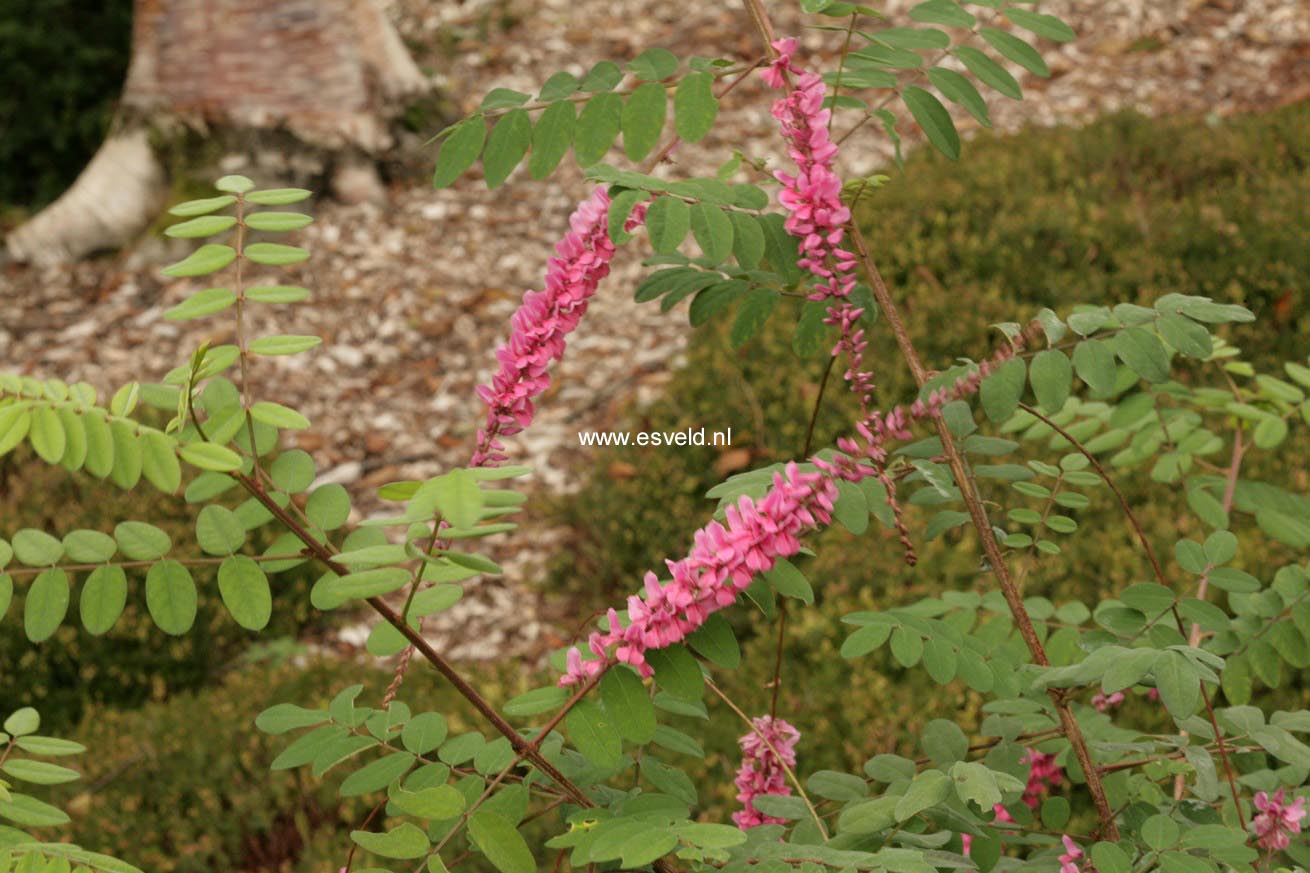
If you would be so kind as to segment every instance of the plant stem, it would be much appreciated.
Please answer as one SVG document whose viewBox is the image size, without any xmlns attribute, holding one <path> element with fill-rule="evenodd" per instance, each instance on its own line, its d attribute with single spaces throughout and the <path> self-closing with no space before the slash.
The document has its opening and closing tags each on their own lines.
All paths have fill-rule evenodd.
<svg viewBox="0 0 1310 873">
<path fill-rule="evenodd" d="M 988 561 L 997 577 L 1001 590 L 1021 635 L 1035 662 L 1041 666 L 1049 666 L 1049 660 L 1006 562 L 964 459 L 943 417 L 936 413 L 933 418 L 946 457 Z M 1048 693 L 1057 712 L 1061 725 L 1082 770 L 1099 817 L 1101 833 L 1110 841 L 1119 840 L 1119 832 L 1100 777 L 1084 736 L 1063 693 L 1057 689 L 1049 689 Z M 887 287 L 871 255 L 856 221 L 852 219 L 847 227 L 858 257 L 867 274 L 876 299 L 892 330 L 899 348 L 920 388 L 927 382 L 927 374 Z"/>
<path fill-rule="evenodd" d="M 1127 500 L 1098 459 L 1078 440 L 1062 427 L 1029 405 L 1021 403 L 1020 407 L 1049 426 L 1062 437 L 1068 441 L 1089 461 L 1117 498 L 1124 514 L 1144 548 L 1158 583 L 1165 588 L 1169 587 L 1161 565 L 1150 541 Z M 1198 680 L 1203 701 L 1221 757 L 1238 818 L 1245 830 L 1246 825 L 1239 799 L 1235 775 L 1230 762 L 1226 745 L 1216 719 L 1209 693 L 1203 680 Z M 1175 605 L 1170 608 L 1180 634 L 1184 633 L 1184 625 Z M 1175 781 L 1175 800 L 1181 800 L 1182 773 Z M 1236 465 L 1240 464 L 1240 452 L 1235 451 L 1233 468 L 1235 477 Z M 1183 731 L 1181 736 L 1186 737 L 1187 733 Z M 1195 641 L 1188 644 L 1195 647 Z"/>
</svg>

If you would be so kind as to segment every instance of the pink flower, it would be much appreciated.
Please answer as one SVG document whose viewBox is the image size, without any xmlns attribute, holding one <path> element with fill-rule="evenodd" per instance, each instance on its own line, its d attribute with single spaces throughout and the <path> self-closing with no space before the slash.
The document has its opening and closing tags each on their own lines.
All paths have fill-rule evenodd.
<svg viewBox="0 0 1310 873">
<path fill-rule="evenodd" d="M 695 534 L 692 552 L 682 560 L 665 562 L 672 578 L 662 583 L 652 571 L 644 576 L 644 594 L 627 598 L 627 626 L 615 610 L 609 610 L 605 629 L 589 634 L 586 648 L 597 657 L 588 661 L 577 646 L 567 652 L 566 669 L 558 684 L 568 686 L 584 682 L 604 669 L 609 659 L 634 666 L 642 676 L 652 675 L 643 653 L 679 642 L 702 625 L 709 615 L 731 604 L 759 573 L 770 570 L 779 558 L 791 557 L 800 550 L 800 537 L 830 522 L 839 480 L 858 482 L 870 476 L 879 477 L 891 495 L 894 484 L 882 468 L 890 441 L 911 439 L 910 422 L 937 414 L 944 403 L 976 392 L 982 376 L 1022 345 L 1021 339 L 951 386 L 934 391 L 925 402 L 916 401 L 908 411 L 897 406 L 886 413 L 871 413 L 857 425 L 858 439 L 844 437 L 837 442 L 842 453 L 830 459 L 811 458 L 817 472 L 802 472 L 793 461 L 773 477 L 771 489 L 757 502 L 747 495 L 725 510 L 725 524 L 714 520 Z M 899 517 L 900 506 L 892 500 L 892 507 Z"/>
<path fill-rule="evenodd" d="M 832 300 L 825 323 L 839 327 L 840 337 L 832 355 L 846 354 L 849 363 L 843 377 L 867 408 L 874 386 L 874 374 L 860 369 L 866 345 L 863 330 L 854 327 L 863 310 L 854 306 L 848 299 L 855 285 L 856 256 L 843 246 L 850 211 L 842 199 L 842 181 L 833 168 L 838 148 L 827 133 L 831 111 L 822 107 L 827 91 L 819 73 L 803 71 L 791 63 L 797 41 L 787 38 L 773 44 L 779 55 L 762 74 L 770 87 L 788 90 L 787 96 L 774 102 L 771 113 L 780 122 L 782 133 L 797 168 L 795 175 L 779 171 L 774 177 L 783 184 L 778 200 L 789 213 L 784 226 L 799 241 L 800 257 L 798 264 L 818 279 L 810 300 Z M 791 88 L 787 73 L 797 74 L 796 85 Z"/>
<path fill-rule="evenodd" d="M 1040 806 L 1041 799 L 1062 781 L 1063 774 L 1053 755 L 1044 754 L 1029 748 L 1026 760 L 1030 765 L 1030 771 L 1023 799 L 1024 803 L 1035 810 Z"/>
<path fill-rule="evenodd" d="M 566 336 L 577 326 L 601 280 L 608 274 L 615 247 L 608 235 L 609 198 L 603 186 L 598 186 L 570 217 L 570 232 L 556 245 L 556 256 L 549 261 L 544 290 L 527 292 L 511 320 L 512 332 L 508 342 L 496 351 L 501 366 L 489 385 L 479 386 L 477 392 L 487 407 L 486 423 L 479 432 L 471 466 L 496 466 L 506 458 L 499 437 L 521 432 L 532 420 L 535 412 L 532 399 L 550 387 L 548 367 L 564 355 Z M 639 205 L 624 225 L 631 231 L 644 220 L 645 205 Z"/>
<path fill-rule="evenodd" d="M 1290 843 L 1290 835 L 1298 833 L 1302 830 L 1302 820 L 1307 816 L 1306 800 L 1303 796 L 1290 804 L 1285 803 L 1285 791 L 1281 788 L 1271 796 L 1263 792 L 1258 792 L 1254 798 L 1254 805 L 1261 812 L 1253 820 L 1252 825 L 1260 846 L 1270 852 L 1285 850 Z"/>
<path fill-rule="evenodd" d="M 1061 873 L 1080 873 L 1079 861 L 1084 858 L 1084 853 L 1067 834 L 1061 838 L 1066 851 L 1058 857 L 1061 864 Z"/>
<path fill-rule="evenodd" d="M 801 734 L 797 729 L 784 720 L 765 715 L 752 720 L 755 729 L 741 737 L 739 743 L 743 753 L 743 760 L 736 776 L 737 798 L 743 805 L 743 809 L 734 813 L 732 817 L 735 824 L 744 829 L 771 823 L 785 823 L 785 820 L 763 814 L 754 807 L 754 799 L 762 795 L 789 795 L 791 791 L 783 764 L 794 768 L 796 761 L 795 746 Z"/>
<path fill-rule="evenodd" d="M 792 556 L 800 550 L 799 535 L 829 522 L 837 487 L 829 477 L 819 472 L 803 473 L 794 462 L 774 476 L 772 488 L 757 502 L 745 495 L 725 512 L 725 523 L 713 521 L 695 534 L 692 552 L 681 561 L 667 563 L 672 579 L 662 584 L 654 573 L 646 573 L 643 597 L 635 594 L 627 599 L 628 626 L 623 626 L 617 613 L 611 609 L 605 630 L 591 633 L 587 647 L 601 659 L 584 661 L 578 648 L 571 649 L 560 685 L 573 685 L 600 671 L 611 648 L 616 660 L 633 666 L 646 677 L 652 674 L 643 652 L 676 644 L 700 626 L 709 615 L 733 603 L 758 573 L 771 569 L 779 558 Z"/>
<path fill-rule="evenodd" d="M 1094 708 L 1103 713 L 1118 706 L 1125 700 L 1125 696 L 1122 690 L 1108 695 L 1098 691 L 1092 698 L 1091 703 Z"/>
</svg>

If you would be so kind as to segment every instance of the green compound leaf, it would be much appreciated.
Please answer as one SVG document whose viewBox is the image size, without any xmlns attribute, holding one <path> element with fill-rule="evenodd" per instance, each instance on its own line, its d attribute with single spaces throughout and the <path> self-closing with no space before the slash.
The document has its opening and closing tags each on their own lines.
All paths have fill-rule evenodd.
<svg viewBox="0 0 1310 873">
<path fill-rule="evenodd" d="M 255 263 L 272 266 L 283 266 L 303 262 L 310 257 L 309 251 L 300 247 L 274 243 L 255 243 L 245 247 L 242 253 L 245 258 Z"/>
<path fill-rule="evenodd" d="M 42 531 L 34 529 L 22 529 L 13 536 L 12 545 L 12 552 L 22 564 L 34 567 L 53 565 L 59 561 L 64 553 L 64 545 L 60 540 Z"/>
<path fill-rule="evenodd" d="M 580 83 L 579 89 L 586 92 L 608 91 L 615 87 L 622 81 L 623 71 L 612 61 L 604 60 L 595 64 L 583 78 Z"/>
<path fill-rule="evenodd" d="M 953 0 L 927 0 L 909 10 L 909 17 L 914 21 L 960 28 L 972 28 L 977 19 Z"/>
<path fill-rule="evenodd" d="M 707 258 L 716 263 L 724 263 L 733 252 L 734 228 L 733 223 L 726 213 L 718 207 L 704 202 L 697 202 L 690 207 L 690 225 L 693 236 Z"/>
<path fill-rule="evenodd" d="M 685 77 L 676 88 L 674 96 L 675 128 L 679 136 L 686 142 L 695 143 L 702 139 L 712 128 L 718 112 L 719 104 L 713 93 L 713 76 L 709 73 L 692 73 Z"/>
<path fill-rule="evenodd" d="M 991 421 L 1000 423 L 1009 419 L 1018 407 L 1027 378 L 1027 367 L 1022 358 L 1013 358 L 999 366 L 982 381 L 980 388 L 980 401 L 987 416 Z"/>
<path fill-rule="evenodd" d="M 309 420 L 295 410 L 281 404 L 269 401 L 257 401 L 250 409 L 250 414 L 255 420 L 279 429 L 302 430 L 310 426 Z"/>
<path fill-rule="evenodd" d="M 338 791 L 340 797 L 354 797 L 379 791 L 398 781 L 414 766 L 416 759 L 412 753 L 393 753 L 371 762 L 348 776 L 342 783 Z"/>
<path fill-rule="evenodd" d="M 0 770 L 10 777 L 33 784 L 42 785 L 62 784 L 78 780 L 81 776 L 77 771 L 47 762 L 24 759 L 14 759 L 6 762 Z"/>
<path fill-rule="evenodd" d="M 983 83 L 1007 97 L 1016 100 L 1023 100 L 1022 90 L 1017 80 L 998 63 L 978 49 L 968 46 L 958 46 L 953 51 L 956 57 Z"/>
<path fill-rule="evenodd" d="M 678 59 L 673 53 L 666 49 L 659 47 L 653 47 L 644 51 L 627 64 L 627 69 L 640 79 L 654 83 L 674 75 L 678 68 Z"/>
<path fill-rule="evenodd" d="M 1007 59 L 1036 75 L 1045 78 L 1050 76 L 1050 69 L 1039 53 L 1026 42 L 1010 33 L 992 28 L 981 28 L 980 34 L 994 49 Z"/>
<path fill-rule="evenodd" d="M 153 565 L 147 574 L 146 587 L 147 606 L 152 618 L 160 629 L 171 635 L 180 635 L 186 633 L 194 623 L 198 600 L 197 591 L 191 575 L 185 566 L 173 560 L 163 560 Z"/>
<path fill-rule="evenodd" d="M 254 339 L 249 346 L 249 350 L 253 353 L 266 356 L 284 356 L 297 354 L 316 347 L 322 343 L 322 339 L 316 336 L 308 335 L 276 335 Z"/>
<path fill-rule="evenodd" d="M 958 160 L 960 153 L 960 141 L 958 133 L 948 111 L 929 91 L 913 86 L 909 86 L 902 90 L 902 99 L 918 124 L 924 131 L 930 142 L 940 151 L 952 160 Z"/>
<path fill-rule="evenodd" d="M 574 135 L 574 156 L 580 167 L 587 168 L 603 159 L 614 144 L 621 128 L 623 101 L 621 95 L 608 92 L 597 95 L 588 101 L 578 118 Z"/>
<path fill-rule="evenodd" d="M 92 571 L 82 586 L 79 598 L 79 609 L 81 621 L 85 629 L 93 635 L 102 635 L 113 627 L 125 608 L 127 593 L 127 582 L 125 572 L 119 566 L 103 566 Z"/>
<path fill-rule="evenodd" d="M 654 738 L 657 725 L 653 704 L 646 688 L 641 680 L 632 670 L 621 666 L 610 669 L 601 681 L 600 690 L 605 709 L 611 716 L 620 736 L 629 742 L 643 746 Z"/>
<path fill-rule="evenodd" d="M 650 153 L 657 143 L 667 115 L 667 95 L 663 86 L 652 81 L 637 87 L 628 98 L 623 109 L 621 119 L 624 152 L 631 161 L 640 161 Z"/>
<path fill-rule="evenodd" d="M 179 217 L 187 217 L 203 215 L 219 210 L 235 203 L 237 199 L 231 195 L 224 195 L 216 197 L 187 201 L 176 205 L 169 209 L 169 214 Z"/>
<path fill-rule="evenodd" d="M 438 156 L 433 178 L 434 187 L 441 188 L 450 185 L 461 175 L 470 168 L 480 155 L 487 138 L 486 122 L 482 115 L 478 114 L 460 122 L 442 144 Z"/>
<path fill-rule="evenodd" d="M 271 304 L 280 304 L 300 302 L 308 298 L 310 294 L 308 289 L 297 286 L 257 286 L 246 289 L 245 294 L 246 299 L 252 301 Z"/>
<path fill-rule="evenodd" d="M 71 599 L 71 590 L 68 576 L 62 569 L 51 568 L 41 572 L 28 589 L 24 609 L 24 630 L 29 640 L 34 643 L 42 642 L 52 636 L 64 619 Z"/>
<path fill-rule="evenodd" d="M 519 107 L 505 114 L 493 127 L 488 138 L 483 158 L 483 167 L 486 184 L 489 189 L 499 188 L 525 156 L 531 142 L 531 121 L 527 112 Z"/>
<path fill-rule="evenodd" d="M 489 862 L 502 873 L 535 873 L 537 868 L 535 860 L 526 842 L 511 822 L 495 812 L 487 810 L 481 810 L 472 814 L 468 820 L 468 830 L 470 838 L 474 845 L 483 852 Z"/>
<path fill-rule="evenodd" d="M 148 523 L 135 521 L 124 521 L 115 526 L 114 537 L 124 555 L 133 560 L 155 560 L 163 557 L 171 548 L 171 538 L 161 529 Z"/>
<path fill-rule="evenodd" d="M 1075 347 L 1073 354 L 1073 364 L 1078 377 L 1089 386 L 1094 395 L 1107 396 L 1113 392 L 1116 382 L 1117 368 L 1114 354 L 1109 343 L 1095 340 L 1084 340 Z"/>
<path fill-rule="evenodd" d="M 438 713 L 422 713 L 411 719 L 403 728 L 401 737 L 404 748 L 417 755 L 426 755 L 441 746 L 447 738 L 448 728 L 446 720 Z"/>
<path fill-rule="evenodd" d="M 932 85 L 948 99 L 966 109 L 979 123 L 988 128 L 993 127 L 986 102 L 977 89 L 966 77 L 955 71 L 935 66 L 926 73 Z"/>
<path fill-rule="evenodd" d="M 217 272 L 232 263 L 236 257 L 236 251 L 230 246 L 206 243 L 182 261 L 163 269 L 164 275 L 176 278 L 201 276 Z"/>
<path fill-rule="evenodd" d="M 80 563 L 101 563 L 110 560 L 117 551 L 117 545 L 113 538 L 99 531 L 87 530 L 75 530 L 64 536 L 62 544 L 66 555 L 73 561 Z"/>
<path fill-rule="evenodd" d="M 1073 41 L 1076 37 L 1074 30 L 1067 24 L 1055 16 L 1012 7 L 1005 9 L 1004 14 L 1012 23 L 1041 37 L 1060 43 Z"/>
<path fill-rule="evenodd" d="M 704 678 L 698 663 L 685 646 L 677 644 L 661 649 L 652 650 L 647 653 L 647 659 L 654 671 L 655 683 L 675 697 L 689 701 L 698 701 L 702 697 L 704 688 Z"/>
<path fill-rule="evenodd" d="M 297 230 L 306 227 L 314 221 L 311 216 L 302 213 L 279 211 L 266 211 L 249 214 L 244 221 L 250 229 L 268 232 L 285 232 Z"/>
<path fill-rule="evenodd" d="M 298 188 L 280 188 L 248 192 L 245 198 L 246 202 L 258 205 L 274 206 L 287 205 L 303 201 L 310 198 L 313 194 L 309 190 Z"/>
<path fill-rule="evenodd" d="M 1115 353 L 1129 368 L 1146 380 L 1155 383 L 1167 381 L 1170 373 L 1168 352 L 1155 334 L 1141 327 L 1129 327 L 1114 336 L 1112 341 Z"/>
<path fill-rule="evenodd" d="M 621 754 L 621 741 L 609 714 L 595 701 L 584 698 L 573 707 L 565 718 L 564 726 L 572 743 L 587 760 L 604 770 L 608 770 L 618 765 Z"/>
<path fill-rule="evenodd" d="M 197 540 L 202 550 L 210 555 L 223 556 L 232 554 L 239 550 L 246 540 L 246 529 L 237 514 L 223 506 L 211 505 L 203 508 L 197 517 L 196 526 Z"/>
<path fill-rule="evenodd" d="M 740 349 L 763 327 L 774 310 L 780 297 L 779 293 L 772 289 L 756 289 L 746 296 L 738 309 L 736 318 L 729 332 L 729 342 L 733 349 Z"/>
<path fill-rule="evenodd" d="M 272 608 L 271 592 L 267 577 L 258 563 L 245 555 L 232 555 L 222 562 L 218 570 L 217 579 L 222 600 L 237 623 L 245 629 L 255 631 L 262 630 L 270 620 Z"/>
<path fill-rule="evenodd" d="M 1029 366 L 1029 379 L 1039 405 L 1049 414 L 1057 413 L 1063 408 L 1069 396 L 1073 375 L 1073 369 L 1068 358 L 1062 351 L 1047 349 L 1036 355 Z"/>
<path fill-rule="evenodd" d="M 206 215 L 176 224 L 169 227 L 164 231 L 165 235 L 174 238 L 201 238 L 211 236 L 228 230 L 236 225 L 236 218 L 232 216 L 222 216 Z"/>
<path fill-rule="evenodd" d="M 659 196 L 651 204 L 646 215 L 646 226 L 651 244 L 656 252 L 666 254 L 674 252 L 686 236 L 690 228 L 690 210 L 687 204 L 678 198 L 667 196 Z"/>
<path fill-rule="evenodd" d="M 728 669 L 736 669 L 741 663 L 741 653 L 739 644 L 730 624 L 720 615 L 716 613 L 709 616 L 699 629 L 686 638 L 693 649 L 711 662 Z"/>
<path fill-rule="evenodd" d="M 534 180 L 544 179 L 555 169 L 573 141 L 576 122 L 575 108 L 573 102 L 561 100 L 547 107 L 538 120 L 532 134 L 529 173 Z"/>
<path fill-rule="evenodd" d="M 229 192 L 236 194 L 243 194 L 250 191 L 254 187 L 254 183 L 249 178 L 242 175 L 227 175 L 218 179 L 215 184 L 215 188 L 220 191 Z"/>
<path fill-rule="evenodd" d="M 164 318 L 168 320 L 188 320 L 207 316 L 222 311 L 236 302 L 236 295 L 228 288 L 209 288 L 196 293 L 183 302 L 171 308 L 164 313 Z"/>
<path fill-rule="evenodd" d="M 239 469 L 241 465 L 241 458 L 235 451 L 213 443 L 194 443 L 179 447 L 179 454 L 183 460 L 199 469 L 220 472 L 225 472 Z"/>
<path fill-rule="evenodd" d="M 356 830 L 351 833 L 352 840 L 362 848 L 384 858 L 403 860 L 419 858 L 427 854 L 431 845 L 424 831 L 411 823 L 406 822 L 393 829 L 382 833 Z"/>
</svg>

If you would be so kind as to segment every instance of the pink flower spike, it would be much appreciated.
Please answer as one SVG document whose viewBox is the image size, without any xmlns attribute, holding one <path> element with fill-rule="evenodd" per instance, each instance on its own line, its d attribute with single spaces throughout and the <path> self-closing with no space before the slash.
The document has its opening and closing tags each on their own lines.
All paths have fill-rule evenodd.
<svg viewBox="0 0 1310 873">
<path fill-rule="evenodd" d="M 495 354 L 501 366 L 488 385 L 476 389 L 487 408 L 486 423 L 479 433 L 470 466 L 496 466 L 505 459 L 496 437 L 515 434 L 530 425 L 536 412 L 532 400 L 550 387 L 549 365 L 563 357 L 567 335 L 576 327 L 600 281 L 608 274 L 615 247 L 608 234 L 609 198 L 603 186 L 599 186 L 578 207 L 569 220 L 571 230 L 556 246 L 557 257 L 550 258 L 543 291 L 528 291 L 511 319 L 512 331 L 510 338 Z M 637 208 L 624 224 L 630 230 L 644 220 L 644 208 Z"/>
<path fill-rule="evenodd" d="M 766 715 L 751 720 L 755 729 L 742 736 L 738 741 L 744 756 L 735 780 L 738 791 L 737 798 L 745 807 L 733 814 L 733 821 L 743 830 L 764 824 L 785 823 L 785 820 L 763 814 L 754 807 L 754 800 L 761 795 L 790 795 L 791 789 L 786 780 L 784 765 L 791 767 L 796 764 L 795 747 L 801 733 L 786 721 Z"/>
</svg>

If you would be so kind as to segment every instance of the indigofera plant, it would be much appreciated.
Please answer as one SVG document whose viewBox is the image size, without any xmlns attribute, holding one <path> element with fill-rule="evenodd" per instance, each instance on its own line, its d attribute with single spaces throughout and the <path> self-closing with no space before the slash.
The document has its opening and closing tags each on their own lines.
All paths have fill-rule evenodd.
<svg viewBox="0 0 1310 873">
<path fill-rule="evenodd" d="M 593 183 L 545 271 L 544 287 L 525 294 L 481 398 L 483 419 L 467 467 L 378 489 L 398 510 L 351 526 L 351 497 L 341 485 L 319 485 L 308 453 L 276 452 L 281 432 L 311 425 L 298 410 L 256 395 L 251 373 L 263 357 L 312 352 L 317 336 L 250 336 L 249 306 L 303 302 L 309 290 L 267 280 L 268 271 L 308 259 L 307 249 L 252 237 L 301 229 L 311 217 L 279 209 L 309 197 L 302 189 L 259 190 L 243 176 L 219 179 L 217 196 L 174 206 L 176 238 L 224 236 L 164 271 L 181 280 L 224 274 L 221 286 L 198 290 L 165 317 L 231 319 L 235 342 L 201 347 L 157 384 L 125 385 L 105 406 L 89 385 L 0 374 L 0 455 L 27 441 L 39 460 L 134 487 L 142 482 L 195 503 L 199 558 L 178 557 L 160 529 L 128 519 L 111 531 L 17 531 L 0 542 L 0 616 L 19 586 L 28 638 L 47 641 L 76 601 L 87 632 L 109 630 L 129 598 L 129 571 L 142 571 L 148 613 L 166 633 L 185 634 L 196 616 L 196 585 L 214 583 L 237 624 L 258 631 L 278 606 L 270 576 L 310 561 L 322 568 L 311 599 L 323 611 L 362 603 L 381 617 L 366 645 L 376 657 L 399 656 L 394 681 L 375 707 L 352 685 L 319 709 L 288 700 L 258 715 L 257 729 L 291 738 L 272 768 L 346 771 L 340 794 L 377 798 L 371 814 L 343 842 L 343 870 L 442 872 L 475 857 L 504 873 L 550 868 L 921 871 L 952 869 L 1191 873 L 1310 862 L 1302 831 L 1310 763 L 1310 711 L 1285 709 L 1272 692 L 1310 664 L 1310 496 L 1243 475 L 1252 453 L 1275 452 L 1310 415 L 1310 366 L 1288 361 L 1282 374 L 1257 373 L 1243 360 L 1231 327 L 1254 320 L 1244 307 L 1174 293 L 1145 305 L 1093 302 L 1000 325 L 995 350 L 966 350 L 939 372 L 922 362 L 858 223 L 886 177 L 842 180 L 837 155 L 855 134 L 913 124 L 951 159 L 962 142 L 941 97 L 989 125 L 985 88 L 1021 100 L 1021 85 L 1003 61 L 1039 76 L 1050 73 L 1033 41 L 1074 38 L 1060 19 L 1017 2 L 926 0 L 894 27 L 875 9 L 835 0 L 802 3 L 842 39 L 835 70 L 811 70 L 794 38 L 778 38 L 762 4 L 750 1 L 762 56 L 746 64 L 647 49 L 624 67 L 603 60 L 582 77 L 559 72 L 535 95 L 494 88 L 473 115 L 441 133 L 434 182 L 447 186 L 481 160 L 483 180 L 494 189 L 526 158 L 531 178 L 548 177 L 570 149 Z M 794 321 L 794 353 L 838 366 L 860 409 L 833 446 L 796 445 L 793 460 L 732 475 L 706 494 L 717 503 L 686 556 L 654 572 L 582 642 L 554 653 L 543 686 L 496 705 L 421 635 L 423 618 L 454 606 L 465 581 L 501 568 L 463 542 L 509 531 L 526 498 L 503 484 L 532 472 L 509 462 L 558 361 L 622 246 L 642 232 L 654 253 L 634 298 L 669 311 L 686 300 L 691 325 L 730 316 L 729 341 L 741 349 L 774 315 Z M 814 700 L 811 712 L 778 712 L 784 660 L 788 611 L 813 606 L 823 581 L 806 577 L 807 536 L 835 522 L 857 537 L 891 530 L 911 564 L 921 544 L 948 535 L 981 548 L 972 586 L 845 617 L 840 656 L 856 663 L 886 646 L 896 664 L 976 697 L 982 717 L 929 721 L 916 760 L 873 747 L 859 772 L 806 771 L 805 724 L 841 701 Z M 666 156 L 707 136 L 729 91 L 751 74 L 781 93 L 770 106 L 792 166 L 776 170 L 741 142 L 713 178 L 667 178 Z M 1141 579 L 1090 602 L 1051 602 L 1041 587 L 1059 574 L 1099 574 L 1053 561 L 1094 502 L 1116 507 L 1142 552 Z M 681 761 L 707 754 L 672 718 L 739 721 L 738 809 L 712 821 Z M 1 786 L 0 870 L 135 869 L 97 856 L 60 855 L 30 832 L 64 820 Z M 443 712 L 413 712 L 400 695 L 414 654 L 447 679 L 484 719 L 483 728 L 455 733 Z M 777 637 L 777 668 L 759 700 L 735 701 L 714 678 L 741 665 L 743 627 Z M 1147 535 L 1115 480 L 1149 476 L 1180 509 L 1173 543 Z M 921 390 L 900 404 L 880 399 L 874 366 L 898 366 L 890 348 L 877 355 L 868 331 L 881 317 Z M 33 729 L 24 709 L 6 722 L 0 771 L 17 779 L 59 771 L 7 759 Z M 279 528 L 272 546 L 255 555 L 248 535 L 265 524 Z M 633 170 L 603 164 L 619 136 Z M 521 830 L 530 821 L 552 835 L 534 847 Z M 237 490 L 247 496 L 234 510 L 213 501 Z M 156 428 L 139 406 L 161 409 Z M 830 380 L 817 385 L 816 418 Z"/>
</svg>

